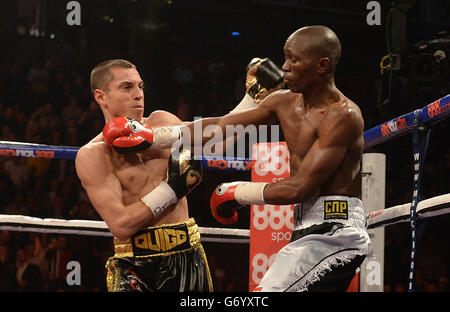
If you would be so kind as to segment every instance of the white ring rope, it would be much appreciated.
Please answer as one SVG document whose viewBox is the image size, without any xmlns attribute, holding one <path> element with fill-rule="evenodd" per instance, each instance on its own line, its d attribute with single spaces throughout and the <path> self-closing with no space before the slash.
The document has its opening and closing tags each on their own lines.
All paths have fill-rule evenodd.
<svg viewBox="0 0 450 312">
<path fill-rule="evenodd" d="M 0 229 L 6 230 L 49 233 L 68 234 L 95 236 L 113 237 L 105 222 L 101 221 L 83 220 L 70 220 L 41 218 L 19 215 L 10 215 L 0 214 Z M 410 221 L 410 203 L 399 205 L 382 210 L 372 212 L 367 215 L 367 225 L 368 229 L 382 227 L 397 223 Z M 236 229 L 205 227 L 199 227 L 200 234 L 203 242 L 240 243 L 249 243 L 250 230 L 244 229 Z M 424 200 L 418 203 L 417 212 L 419 220 L 450 213 L 450 193 Z"/>
<path fill-rule="evenodd" d="M 0 229 L 6 230 L 47 233 L 70 234 L 109 237 L 113 237 L 105 222 L 101 221 L 83 220 L 67 220 L 61 219 L 41 218 L 19 215 L 10 215 L 0 214 Z M 203 241 L 208 242 L 220 242 L 243 243 L 249 243 L 250 230 L 242 229 L 214 228 L 206 227 L 198 227 Z"/>
<path fill-rule="evenodd" d="M 367 229 L 381 227 L 397 223 L 410 221 L 410 211 L 411 203 L 405 203 L 407 204 L 398 205 L 382 210 L 371 212 L 367 217 Z M 417 206 L 416 211 L 418 220 L 445 214 L 450 213 L 450 193 L 420 201 Z"/>
</svg>

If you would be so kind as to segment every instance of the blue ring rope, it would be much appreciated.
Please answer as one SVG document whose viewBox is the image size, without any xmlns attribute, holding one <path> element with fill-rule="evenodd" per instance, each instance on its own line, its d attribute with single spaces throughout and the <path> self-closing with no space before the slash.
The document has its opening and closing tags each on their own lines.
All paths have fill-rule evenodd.
<svg viewBox="0 0 450 312">
<path fill-rule="evenodd" d="M 394 138 L 414 131 L 415 125 L 414 121 L 417 110 L 411 112 L 392 119 L 368 130 L 364 132 L 365 147 L 366 149 Z M 418 121 L 424 125 L 431 126 L 450 116 L 450 94 L 442 98 L 427 105 L 421 109 L 418 110 Z"/>
<path fill-rule="evenodd" d="M 15 156 L 37 158 L 62 159 L 74 160 L 79 149 L 78 147 L 60 146 L 28 143 L 5 141 L 0 141 L 0 155 L 7 156 Z M 241 158 L 233 158 L 210 156 L 202 156 L 196 155 L 195 158 L 201 161 L 203 169 L 207 170 L 234 171 L 251 171 L 252 165 L 252 160 Z"/>
<path fill-rule="evenodd" d="M 30 157 L 34 157 L 58 159 L 75 159 L 79 147 L 59 146 L 27 143 L 4 141 L 0 141 L 0 155 Z M 364 132 L 365 149 L 376 145 L 413 131 L 415 126 L 414 122 L 416 110 L 414 111 L 392 119 L 368 130 Z M 418 118 L 421 124 L 430 126 L 450 116 L 450 94 L 420 109 L 418 113 Z M 201 161 L 205 168 L 221 170 L 222 169 L 242 171 L 251 171 L 251 160 L 240 158 L 230 158 L 207 156 L 197 156 Z"/>
</svg>

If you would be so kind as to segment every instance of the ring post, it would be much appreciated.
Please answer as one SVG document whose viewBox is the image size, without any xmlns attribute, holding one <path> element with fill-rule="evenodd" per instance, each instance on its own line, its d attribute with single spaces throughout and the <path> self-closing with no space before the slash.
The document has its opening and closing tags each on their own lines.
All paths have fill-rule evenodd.
<svg viewBox="0 0 450 312">
<path fill-rule="evenodd" d="M 378 153 L 364 153 L 362 159 L 362 180 L 361 195 L 366 215 L 374 211 L 385 209 L 385 192 L 386 174 L 385 170 L 386 166 L 386 155 Z M 360 292 L 383 292 L 384 288 L 384 258 L 385 234 L 384 227 L 379 228 L 371 229 L 368 230 L 371 241 L 371 246 L 373 251 L 372 255 L 367 256 L 361 266 L 360 273 Z"/>
</svg>

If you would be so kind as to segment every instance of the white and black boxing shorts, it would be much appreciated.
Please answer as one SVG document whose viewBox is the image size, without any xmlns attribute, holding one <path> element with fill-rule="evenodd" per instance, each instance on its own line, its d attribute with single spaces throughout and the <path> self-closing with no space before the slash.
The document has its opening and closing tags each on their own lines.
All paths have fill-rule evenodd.
<svg viewBox="0 0 450 312">
<path fill-rule="evenodd" d="M 343 196 L 323 196 L 315 197 L 304 203 L 296 204 L 294 212 L 294 228 L 291 241 L 279 251 L 272 264 L 255 291 L 282 292 L 321 291 L 346 291 L 351 280 L 354 276 L 356 271 L 370 250 L 370 239 L 366 229 L 366 220 L 362 202 L 358 198 Z"/>
</svg>

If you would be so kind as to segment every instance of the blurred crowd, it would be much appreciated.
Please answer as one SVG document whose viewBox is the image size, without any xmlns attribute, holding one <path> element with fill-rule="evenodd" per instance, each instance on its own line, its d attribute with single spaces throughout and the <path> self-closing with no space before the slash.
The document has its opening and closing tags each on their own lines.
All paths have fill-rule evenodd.
<svg viewBox="0 0 450 312">
<path fill-rule="evenodd" d="M 101 132 L 105 121 L 98 105 L 92 99 L 89 88 L 89 72 L 101 60 L 94 60 L 82 52 L 62 41 L 23 37 L 0 53 L 0 140 L 80 147 Z M 22 232 L 0 229 L 0 291 L 106 291 L 104 263 L 113 252 L 111 239 L 85 236 Z M 90 202 L 77 177 L 73 160 L 55 160 L 35 158 L 0 156 L 0 214 L 33 216 L 41 218 L 101 220 Z M 155 108 L 169 110 L 183 120 L 191 120 L 197 116 L 221 115 L 232 109 L 240 100 L 245 92 L 244 77 L 246 64 L 239 64 L 218 55 L 210 59 L 183 59 L 178 56 L 171 56 L 170 81 L 171 91 L 161 97 L 159 103 L 147 103 L 146 115 Z M 449 291 L 449 247 L 444 230 L 449 221 L 448 214 L 420 222 L 417 282 L 419 291 Z M 222 259 L 220 246 L 204 243 L 213 276 L 215 290 L 221 291 L 246 291 L 248 287 L 248 245 L 225 244 L 233 252 L 227 253 L 227 260 Z M 385 291 L 406 291 L 407 283 L 410 238 L 407 223 L 386 227 L 385 276 Z M 386 206 L 410 202 L 412 179 L 409 141 L 399 144 L 389 144 L 379 150 L 388 154 Z M 429 156 L 431 165 L 426 165 L 424 183 L 426 198 L 448 192 L 448 173 L 450 169 L 450 149 L 440 142 L 448 142 L 449 125 L 442 125 L 436 139 L 432 139 Z M 222 180 L 249 179 L 245 174 L 206 174 L 207 185 L 199 187 L 189 198 L 191 213 L 199 225 L 220 227 L 209 213 L 209 197 L 200 195 L 211 193 L 213 187 Z M 66 281 L 67 263 L 73 259 L 81 263 L 82 279 L 80 286 L 69 286 Z M 248 215 L 244 213 L 236 227 L 249 228 Z M 396 153 L 404 157 L 390 157 Z"/>
</svg>

